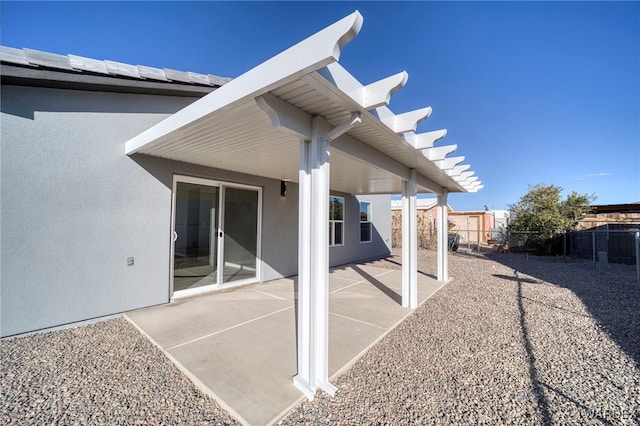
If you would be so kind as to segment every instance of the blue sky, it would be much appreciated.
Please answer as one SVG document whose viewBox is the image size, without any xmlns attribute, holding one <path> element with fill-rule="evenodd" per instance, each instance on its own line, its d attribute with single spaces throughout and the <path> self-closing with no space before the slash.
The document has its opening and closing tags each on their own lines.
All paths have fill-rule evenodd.
<svg viewBox="0 0 640 426">
<path fill-rule="evenodd" d="M 458 144 L 456 155 L 463 155 L 486 187 L 475 194 L 453 194 L 448 198 L 454 210 L 502 209 L 518 201 L 532 183 L 559 184 L 564 190 L 597 195 L 596 204 L 640 202 L 640 2 L 183 2 L 2 2 L 1 7 L 1 44 L 12 47 L 27 48 L 121 62 L 234 77 L 357 9 L 365 16 L 361 33 L 343 50 L 340 62 L 364 85 L 406 69 L 410 76 L 407 85 L 392 97 L 390 108 L 397 113 L 432 105 L 434 113 L 418 127 L 418 132 L 448 128 L 448 136 L 437 145 Z"/>
</svg>

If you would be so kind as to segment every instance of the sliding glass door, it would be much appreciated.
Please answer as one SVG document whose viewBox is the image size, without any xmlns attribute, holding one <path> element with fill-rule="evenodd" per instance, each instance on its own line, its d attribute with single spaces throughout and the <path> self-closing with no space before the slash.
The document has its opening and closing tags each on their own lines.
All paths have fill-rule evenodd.
<svg viewBox="0 0 640 426">
<path fill-rule="evenodd" d="M 256 275 L 258 223 L 258 191 L 227 187 L 224 188 L 223 263 L 224 267 L 222 280 L 224 283 L 241 279 L 254 278 Z"/>
<path fill-rule="evenodd" d="M 217 284 L 217 246 L 219 191 L 218 187 L 208 186 L 185 182 L 177 182 L 175 196 L 174 255 L 174 291 L 178 291 L 198 287 Z"/>
<path fill-rule="evenodd" d="M 222 286 L 228 283 L 238 283 L 258 280 L 259 234 L 261 193 L 259 188 L 236 185 L 196 178 L 176 177 L 174 184 L 173 229 L 173 292 L 186 295 Z"/>
</svg>

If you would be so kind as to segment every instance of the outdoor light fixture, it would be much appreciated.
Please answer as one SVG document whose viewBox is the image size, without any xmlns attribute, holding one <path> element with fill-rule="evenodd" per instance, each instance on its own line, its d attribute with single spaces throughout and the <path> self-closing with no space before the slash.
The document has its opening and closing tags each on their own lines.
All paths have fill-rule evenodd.
<svg viewBox="0 0 640 426">
<path fill-rule="evenodd" d="M 287 188 L 287 181 L 285 180 L 281 180 L 280 193 L 281 196 L 284 197 L 286 196 Z"/>
</svg>

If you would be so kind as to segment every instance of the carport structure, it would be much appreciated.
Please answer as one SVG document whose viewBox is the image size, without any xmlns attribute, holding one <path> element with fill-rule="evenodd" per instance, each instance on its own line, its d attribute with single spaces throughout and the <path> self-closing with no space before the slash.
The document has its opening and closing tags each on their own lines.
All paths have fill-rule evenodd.
<svg viewBox="0 0 640 426">
<path fill-rule="evenodd" d="M 447 207 L 447 193 L 476 191 L 483 187 L 466 165 L 459 165 L 465 157 L 446 157 L 456 149 L 455 145 L 434 147 L 434 143 L 446 135 L 446 129 L 419 134 L 415 132 L 417 125 L 431 114 L 430 107 L 395 115 L 387 106 L 391 95 L 405 85 L 408 75 L 404 72 L 364 86 L 338 63 L 342 48 L 358 34 L 364 20 L 357 11 L 261 64 L 128 141 L 125 148 L 127 155 L 144 154 L 297 183 L 299 188 L 298 263 L 297 374 L 294 378 L 295 384 L 310 400 L 319 388 L 333 395 L 335 388 L 328 380 L 328 340 L 329 244 L 327 231 L 330 189 L 351 194 L 403 194 L 402 307 L 415 308 L 417 304 L 417 284 L 416 197 L 418 193 L 436 193 L 438 198 L 438 281 L 448 281 L 447 260 Z"/>
</svg>

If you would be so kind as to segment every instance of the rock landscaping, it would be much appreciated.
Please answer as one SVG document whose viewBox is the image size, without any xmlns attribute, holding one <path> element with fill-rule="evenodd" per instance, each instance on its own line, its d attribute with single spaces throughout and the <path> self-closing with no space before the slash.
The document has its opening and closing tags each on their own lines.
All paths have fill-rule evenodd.
<svg viewBox="0 0 640 426">
<path fill-rule="evenodd" d="M 319 392 L 313 401 L 305 401 L 278 422 L 283 425 L 440 424 L 571 424 L 640 425 L 640 287 L 635 281 L 635 270 L 629 265 L 600 266 L 589 263 L 502 254 L 479 254 L 459 252 L 450 254 L 450 283 L 419 307 L 341 376 L 332 381 L 339 389 L 333 398 Z M 236 424 L 232 417 L 209 397 L 200 391 L 153 345 L 122 317 L 76 328 L 0 340 L 0 410 L 3 424 Z M 419 263 L 422 273 L 435 274 L 436 252 L 420 250 Z M 390 258 L 371 262 L 375 267 L 400 268 L 400 255 L 396 252 Z"/>
</svg>

